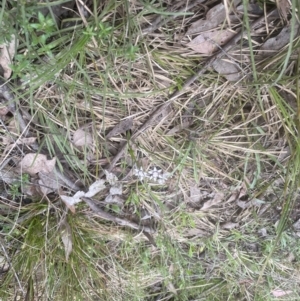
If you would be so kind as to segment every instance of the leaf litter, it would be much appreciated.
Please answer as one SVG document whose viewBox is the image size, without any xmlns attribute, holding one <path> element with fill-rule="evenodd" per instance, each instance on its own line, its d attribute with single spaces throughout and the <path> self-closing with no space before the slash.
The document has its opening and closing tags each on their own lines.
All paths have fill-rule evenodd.
<svg viewBox="0 0 300 301">
<path fill-rule="evenodd" d="M 93 145 L 93 139 L 92 135 L 88 132 L 82 129 L 78 129 L 74 132 L 73 137 L 73 142 L 76 147 L 90 146 Z"/>
<path fill-rule="evenodd" d="M 91 184 L 87 192 L 81 191 L 77 191 L 73 196 L 69 196 L 61 194 L 60 196 L 63 202 L 64 202 L 68 209 L 70 209 L 72 213 L 75 213 L 75 207 L 74 205 L 80 202 L 82 202 L 83 198 L 92 198 L 98 194 L 100 192 L 106 189 L 105 180 L 101 179 L 100 179 L 95 181 L 95 182 Z M 118 179 L 117 178 L 114 174 L 107 171 L 105 171 L 106 173 L 107 180 L 111 186 L 110 191 L 107 197 L 110 203 L 113 203 L 116 195 L 122 195 L 122 184 L 118 183 Z"/>
<path fill-rule="evenodd" d="M 189 43 L 186 45 L 191 48 L 195 51 L 195 52 L 203 54 L 208 54 L 210 55 L 216 52 L 221 47 L 231 39 L 236 33 L 230 30 L 218 30 L 214 31 L 211 31 L 200 34 Z"/>
<path fill-rule="evenodd" d="M 121 121 L 116 125 L 112 128 L 106 136 L 107 139 L 114 137 L 125 132 L 129 130 L 133 127 L 133 120 L 132 116 Z"/>
<path fill-rule="evenodd" d="M 270 55 L 275 52 L 276 53 L 289 43 L 290 39 L 291 31 L 291 25 L 286 25 L 280 32 L 277 36 L 270 38 L 264 43 L 262 45 L 260 48 L 259 53 L 260 55 L 265 57 Z M 294 29 L 293 38 L 296 38 L 300 33 L 300 24 L 296 22 Z"/>
<path fill-rule="evenodd" d="M 221 3 L 216 5 L 207 12 L 206 17 L 205 19 L 201 19 L 193 23 L 189 28 L 186 35 L 190 35 L 201 32 L 208 31 L 217 27 L 220 23 L 224 22 L 224 21 L 226 17 L 226 12 L 224 4 Z M 235 6 L 239 4 L 242 1 L 238 0 L 235 0 L 234 3 Z"/>
<path fill-rule="evenodd" d="M 197 183 L 194 188 L 190 190 L 190 201 L 199 202 L 204 199 L 204 204 L 202 210 L 211 209 L 213 210 L 222 205 L 225 198 L 224 194 L 216 192 L 219 189 L 211 189 L 206 187 L 206 195 Z M 96 181 L 90 187 L 86 193 L 80 190 L 73 194 L 71 192 L 61 191 L 58 193 L 62 193 L 62 199 L 68 208 L 75 213 L 75 205 L 80 202 L 85 198 L 91 198 L 96 197 L 97 193 L 109 188 L 105 182 L 98 182 Z M 231 61 L 231 57 L 229 56 L 221 60 L 216 60 L 213 66 L 218 73 L 225 76 L 227 80 L 234 81 L 240 79 L 240 67 L 237 62 Z M 60 187 L 54 170 L 49 172 L 50 168 L 46 167 L 47 173 L 43 168 L 39 171 L 33 162 L 27 168 L 32 167 L 31 174 L 39 176 L 39 182 L 40 186 L 47 186 L 51 190 L 46 190 L 42 193 L 47 194 L 51 191 L 58 191 Z M 110 203 L 124 204 L 124 199 L 122 198 L 123 188 L 116 175 L 110 173 L 105 180 L 110 184 L 109 193 L 103 202 Z M 215 27 L 221 24 L 227 16 L 225 8 L 223 10 L 219 7 L 209 10 L 210 14 L 207 14 L 208 30 L 215 30 Z M 147 179 L 151 179 L 157 182 L 161 181 L 165 183 L 166 179 L 162 179 L 162 173 L 157 167 L 148 170 L 134 167 L 137 177 L 141 177 L 141 180 Z M 76 147 L 89 146 L 94 143 L 92 135 L 86 130 L 81 129 L 76 131 L 73 136 L 73 143 Z M 72 251 L 72 235 L 71 231 L 64 231 L 62 239 L 65 248 L 66 260 L 67 262 Z M 132 127 L 132 124 L 126 125 L 121 122 L 115 126 L 113 134 L 107 134 L 111 137 L 121 134 Z M 239 208 L 239 198 L 243 197 L 241 191 L 233 193 L 229 200 L 234 198 L 234 202 Z M 230 230 L 238 226 L 238 223 L 228 222 L 222 225 L 224 229 Z M 198 233 L 199 236 L 204 236 L 201 229 L 194 230 L 190 229 L 192 233 Z M 56 183 L 50 184 L 46 177 L 52 177 Z M 216 24 L 215 17 L 219 23 L 214 27 L 209 28 L 212 24 Z M 127 225 L 125 221 L 119 220 L 119 224 Z M 110 216 L 109 219 L 117 222 L 117 220 Z M 136 229 L 141 229 L 136 225 L 131 225 Z M 188 131 L 190 126 L 195 126 L 192 122 L 187 128 Z M 220 16 L 222 13 L 224 17 L 222 21 Z M 181 135 L 180 130 L 177 135 Z M 203 230 L 204 234 L 208 232 Z M 216 44 L 215 40 L 212 44 Z M 95 207 L 95 212 L 98 210 Z M 235 4 L 239 3 L 237 0 Z M 207 40 L 211 39 L 210 36 Z M 195 114 L 196 112 L 190 113 Z"/>
<path fill-rule="evenodd" d="M 52 172 L 54 168 L 56 163 L 56 159 L 55 157 L 50 160 L 47 159 L 47 156 L 42 154 L 28 153 L 23 158 L 19 164 L 19 169 L 21 173 L 27 173 L 31 175 L 34 175 L 40 172 L 48 173 Z"/>
</svg>

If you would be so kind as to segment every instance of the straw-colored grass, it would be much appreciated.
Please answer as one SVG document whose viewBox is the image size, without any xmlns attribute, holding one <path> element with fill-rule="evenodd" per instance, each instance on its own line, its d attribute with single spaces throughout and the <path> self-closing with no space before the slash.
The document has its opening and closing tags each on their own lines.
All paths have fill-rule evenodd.
<svg viewBox="0 0 300 301">
<path fill-rule="evenodd" d="M 23 112 L 27 112 L 30 131 L 38 139 L 39 151 L 51 158 L 56 157 L 58 169 L 72 180 L 81 182 L 87 189 L 110 164 L 122 145 L 127 142 L 126 152 L 112 170 L 123 185 L 123 203 L 109 204 L 104 201 L 109 189 L 100 193 L 95 200 L 99 208 L 113 215 L 154 229 L 151 236 L 101 218 L 84 203 L 76 204 L 76 214 L 68 211 L 58 195 L 72 193 L 66 186 L 57 193 L 42 197 L 35 197 L 27 203 L 28 196 L 18 194 L 29 179 L 13 186 L 4 183 L 0 206 L 1 214 L 0 260 L 3 265 L 0 277 L 0 300 L 235 300 L 278 300 L 276 293 L 282 293 L 287 300 L 299 300 L 299 251 L 297 241 L 299 233 L 293 225 L 298 219 L 299 137 L 299 37 L 280 51 L 264 59 L 259 54 L 260 41 L 248 35 L 248 43 L 239 44 L 229 55 L 235 58 L 243 55 L 243 78 L 238 82 L 229 82 L 211 68 L 165 109 L 151 126 L 133 140 L 132 135 L 145 123 L 153 111 L 166 102 L 173 92 L 181 89 L 185 81 L 199 69 L 207 57 L 188 49 L 187 44 L 191 38 L 184 35 L 190 25 L 204 16 L 204 6 L 194 4 L 184 16 L 184 3 L 179 1 L 93 1 L 86 3 L 91 11 L 87 17 L 77 10 L 71 19 L 76 22 L 62 29 L 52 26 L 47 33 L 48 44 L 34 43 L 39 34 L 28 23 L 37 12 L 39 6 L 51 7 L 51 1 L 3 2 L 0 19 L 20 41 L 14 61 L 12 81 L 20 81 L 10 86 Z M 157 167 L 170 176 L 163 185 L 153 181 L 140 181 L 133 173 L 136 166 L 149 172 Z M 72 141 L 73 135 L 80 127 L 92 135 L 94 145 L 77 148 Z M 259 34 L 266 39 L 285 26 L 278 16 L 276 21 L 260 26 Z M 134 121 L 131 129 L 110 139 L 105 137 L 113 127 L 131 117 Z M 65 234 L 72 243 L 72 251 L 68 257 L 62 240 Z M 250 32 L 251 15 L 244 14 L 243 30 Z M 5 118 L 0 132 L 2 138 L 7 137 L 9 120 Z M 298 22 L 296 11 L 300 9 L 295 0 L 291 24 Z M 159 16 L 160 26 L 152 32 L 151 23 Z M 19 159 L 23 155 L 17 148 L 10 154 Z M 202 2 L 210 8 L 218 2 Z M 24 153 L 29 152 L 27 146 L 22 146 Z"/>
</svg>

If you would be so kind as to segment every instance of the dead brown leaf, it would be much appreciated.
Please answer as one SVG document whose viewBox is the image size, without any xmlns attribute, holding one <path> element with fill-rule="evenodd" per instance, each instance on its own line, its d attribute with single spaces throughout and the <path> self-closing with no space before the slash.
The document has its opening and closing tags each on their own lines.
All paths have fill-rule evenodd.
<svg viewBox="0 0 300 301">
<path fill-rule="evenodd" d="M 93 143 L 93 138 L 91 134 L 87 132 L 82 129 L 79 129 L 75 131 L 73 135 L 73 144 L 77 147 L 87 146 L 91 146 Z"/>
<path fill-rule="evenodd" d="M 56 162 L 56 158 L 55 157 L 49 161 L 46 156 L 47 155 L 30 153 L 26 154 L 19 164 L 20 172 L 23 173 L 27 173 L 31 175 L 38 174 L 36 173 L 43 172 L 48 173 L 52 172 L 55 166 Z"/>
<path fill-rule="evenodd" d="M 273 53 L 276 52 L 281 49 L 288 44 L 290 40 L 291 30 L 291 25 L 286 25 L 277 36 L 269 39 L 262 45 L 260 49 L 259 54 L 263 56 L 268 56 Z M 297 23 L 296 25 L 295 23 L 294 34 L 294 38 L 299 35 L 300 27 L 299 23 Z"/>
<path fill-rule="evenodd" d="M 251 201 L 247 202 L 246 201 L 242 201 L 238 199 L 236 202 L 236 203 L 241 209 L 245 209 L 250 207 L 252 205 Z"/>
<path fill-rule="evenodd" d="M 131 129 L 133 125 L 133 118 L 131 117 L 129 118 L 127 118 L 121 121 L 115 126 L 113 128 L 106 136 L 106 138 L 110 138 L 116 136 L 125 132 Z"/>
<path fill-rule="evenodd" d="M 220 4 L 216 5 L 207 12 L 205 20 L 202 19 L 195 22 L 191 25 L 187 32 L 187 35 L 191 35 L 196 33 L 200 33 L 206 31 L 216 28 L 219 24 L 225 20 L 226 16 L 226 12 L 224 4 Z M 233 6 L 239 5 L 238 4 L 242 1 L 238 0 L 234 0 Z"/>
<path fill-rule="evenodd" d="M 224 194 L 220 192 L 219 192 L 214 195 L 213 199 L 210 200 L 204 203 L 203 208 L 202 206 L 201 210 L 205 210 L 210 208 L 211 207 L 218 204 L 223 201 L 224 197 Z"/>
<path fill-rule="evenodd" d="M 214 28 L 224 20 L 226 16 L 225 8 L 223 4 L 218 4 L 209 10 L 206 16 L 205 20 L 202 19 L 195 22 L 191 25 L 187 32 L 187 35 L 190 35 L 210 30 Z"/>
<path fill-rule="evenodd" d="M 62 186 L 59 182 L 59 179 L 58 179 L 56 174 L 53 169 L 53 171 L 49 173 L 41 172 L 43 171 L 39 172 L 39 178 L 40 178 L 38 182 L 39 186 L 40 189 L 44 196 L 50 193 L 55 192 Z"/>
<path fill-rule="evenodd" d="M 0 45 L 0 64 L 3 69 L 4 72 L 3 77 L 6 79 L 10 78 L 12 71 L 10 66 L 12 62 L 12 60 L 15 54 L 15 51 L 17 47 L 17 43 L 18 43 L 16 38 L 15 35 L 12 35 L 11 37 L 11 41 Z"/>
<path fill-rule="evenodd" d="M 190 187 L 190 195 L 189 200 L 194 203 L 196 203 L 200 202 L 202 194 L 201 195 L 201 191 L 200 188 L 196 185 Z"/>
<path fill-rule="evenodd" d="M 204 231 L 200 229 L 196 228 L 192 228 L 188 230 L 185 233 L 186 236 L 192 236 L 203 237 L 207 236 L 207 232 Z"/>
<path fill-rule="evenodd" d="M 213 64 L 213 67 L 219 74 L 224 76 L 228 81 L 237 81 L 241 79 L 242 77 L 241 71 L 239 67 L 234 63 L 227 60 L 219 59 L 220 60 L 216 60 Z"/>
<path fill-rule="evenodd" d="M 1 181 L 2 181 L 8 184 L 12 184 L 20 180 L 20 175 L 15 171 L 11 168 L 7 167 L 5 167 L 0 170 L 0 177 Z"/>
<path fill-rule="evenodd" d="M 90 198 L 94 196 L 98 193 L 106 188 L 104 179 L 103 181 L 101 178 L 100 180 L 96 180 L 94 183 L 93 182 L 89 188 L 88 192 L 81 191 L 77 191 L 73 196 L 60 195 L 60 196 L 62 200 L 70 211 L 73 213 L 75 213 L 75 207 L 74 205 L 80 202 L 81 202 L 83 197 Z"/>
<path fill-rule="evenodd" d="M 195 38 L 189 43 L 186 45 L 191 48 L 198 53 L 207 54 L 211 54 L 217 51 L 220 47 L 228 42 L 235 34 L 235 33 L 229 30 L 217 30 L 219 31 L 214 31 L 206 32 L 201 34 Z"/>
<path fill-rule="evenodd" d="M 81 199 L 85 194 L 85 192 L 81 191 L 79 191 L 75 193 L 76 194 L 72 196 L 60 195 L 60 196 L 62 200 L 65 204 L 68 209 L 73 213 L 75 213 L 75 204 L 80 202 L 82 201 Z"/>
</svg>

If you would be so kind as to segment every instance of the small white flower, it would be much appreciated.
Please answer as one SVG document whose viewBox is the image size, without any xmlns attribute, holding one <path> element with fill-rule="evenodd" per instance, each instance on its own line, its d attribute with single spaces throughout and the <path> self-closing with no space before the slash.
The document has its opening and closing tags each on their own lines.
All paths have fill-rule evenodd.
<svg viewBox="0 0 300 301">
<path fill-rule="evenodd" d="M 138 178 L 142 181 L 143 181 L 143 179 L 147 177 L 147 176 L 144 171 L 139 171 L 137 175 Z"/>
<path fill-rule="evenodd" d="M 148 172 L 149 176 L 150 179 L 156 181 L 157 181 L 157 179 L 161 176 L 162 172 L 162 170 L 161 169 L 157 169 L 157 167 L 154 167 L 153 169 Z"/>
<path fill-rule="evenodd" d="M 137 176 L 140 181 L 143 181 L 144 179 L 148 179 L 158 183 L 159 184 L 164 184 L 165 182 L 171 175 L 170 173 L 163 173 L 162 169 L 155 167 L 154 167 L 148 171 L 149 172 L 144 171 L 142 167 L 138 168 L 135 164 L 133 171 L 134 175 Z"/>
<path fill-rule="evenodd" d="M 146 174 L 142 167 L 139 168 L 135 166 L 133 172 L 136 177 L 138 177 L 139 180 L 142 181 L 145 179 L 143 178 L 147 178 L 147 172 Z"/>
</svg>

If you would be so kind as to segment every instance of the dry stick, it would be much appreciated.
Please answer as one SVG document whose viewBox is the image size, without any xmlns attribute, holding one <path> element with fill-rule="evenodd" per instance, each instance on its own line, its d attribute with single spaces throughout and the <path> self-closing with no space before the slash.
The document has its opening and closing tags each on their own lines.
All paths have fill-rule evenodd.
<svg viewBox="0 0 300 301">
<path fill-rule="evenodd" d="M 148 233 L 154 233 L 154 230 L 150 228 L 145 226 L 141 226 L 135 223 L 128 220 L 119 218 L 112 215 L 100 209 L 94 202 L 91 198 L 83 197 L 82 198 L 82 199 L 92 210 L 94 212 L 100 217 L 105 220 L 111 221 L 116 223 L 122 226 L 125 226 Z"/>
<path fill-rule="evenodd" d="M 221 58 L 242 39 L 246 36 L 247 32 L 245 32 L 240 29 L 234 37 L 230 40 L 215 54 L 209 58 L 199 70 L 192 76 L 186 80 L 182 88 L 176 91 L 169 97 L 167 101 L 152 113 L 148 119 L 131 137 L 130 141 L 134 141 L 137 137 L 151 125 L 155 123 L 155 121 L 159 116 L 162 112 L 164 110 L 177 99 L 180 95 L 184 93 L 187 88 L 192 84 L 211 67 L 213 63 L 217 60 Z M 121 147 L 119 151 L 115 156 L 108 167 L 105 168 L 109 171 L 112 170 L 118 161 L 123 155 L 127 147 L 128 142 L 125 142 Z M 277 9 L 274 9 L 267 14 L 259 18 L 255 21 L 250 24 L 251 31 L 256 27 L 260 25 L 265 22 L 266 18 L 271 16 L 277 13 Z M 104 170 L 100 175 L 100 177 L 104 177 Z"/>
</svg>

